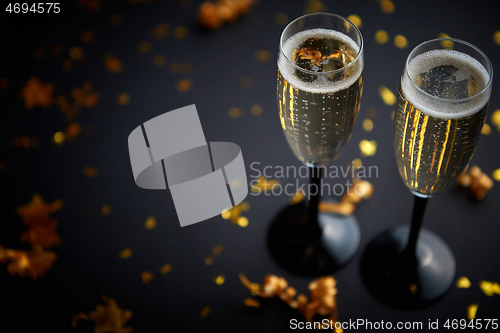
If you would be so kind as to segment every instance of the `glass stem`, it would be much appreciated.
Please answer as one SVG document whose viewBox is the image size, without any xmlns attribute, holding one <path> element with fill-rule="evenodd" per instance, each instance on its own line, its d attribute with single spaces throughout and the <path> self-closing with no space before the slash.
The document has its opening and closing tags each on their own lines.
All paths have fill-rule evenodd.
<svg viewBox="0 0 500 333">
<path fill-rule="evenodd" d="M 419 234 L 422 227 L 423 219 L 427 202 L 429 198 L 425 197 L 420 197 L 415 195 L 415 200 L 412 219 L 411 228 L 409 236 L 408 242 L 404 251 L 408 255 L 416 259 L 416 247 L 418 240 Z"/>
<path fill-rule="evenodd" d="M 309 167 L 309 171 L 310 185 L 309 190 L 308 215 L 308 225 L 312 227 L 319 232 L 320 229 L 318 223 L 318 206 L 320 201 L 321 193 L 321 188 L 322 168 L 316 167 Z"/>
</svg>

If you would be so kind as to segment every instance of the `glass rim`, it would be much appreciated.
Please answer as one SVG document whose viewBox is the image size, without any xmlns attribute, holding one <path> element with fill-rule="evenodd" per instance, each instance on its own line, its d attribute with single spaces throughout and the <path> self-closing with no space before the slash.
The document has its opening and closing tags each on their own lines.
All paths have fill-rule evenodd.
<svg viewBox="0 0 500 333">
<path fill-rule="evenodd" d="M 287 62 L 295 68 L 300 71 L 308 74 L 319 75 L 330 75 L 340 73 L 348 69 L 358 62 L 363 52 L 364 45 L 363 41 L 363 37 L 360 30 L 356 25 L 346 18 L 337 14 L 330 13 L 326 12 L 316 12 L 300 16 L 289 23 L 287 25 L 283 30 L 280 37 L 280 52 Z M 297 21 L 306 17 L 313 16 L 317 16 L 319 15 L 329 16 L 333 17 L 338 18 L 350 24 L 354 28 L 360 39 L 359 50 L 356 56 L 350 63 L 343 67 L 332 71 L 324 72 L 317 72 L 305 69 L 295 64 L 290 60 L 286 54 L 283 49 L 284 37 L 285 31 L 293 24 Z"/>
<path fill-rule="evenodd" d="M 417 89 L 418 92 L 429 98 L 436 100 L 448 102 L 455 102 L 457 103 L 466 102 L 476 98 L 484 93 L 490 89 L 492 83 L 493 75 L 493 67 L 490 60 L 483 51 L 474 45 L 466 41 L 460 39 L 454 38 L 437 38 L 425 41 L 415 46 L 408 56 L 405 62 L 404 75 L 407 76 L 412 86 Z M 408 67 L 411 57 L 416 51 L 419 47 L 435 42 L 442 42 L 445 41 L 449 41 L 454 43 L 458 43 L 466 46 L 476 51 L 485 59 L 490 69 L 484 68 L 489 74 L 489 79 L 484 88 L 479 92 L 475 95 L 460 99 L 448 99 L 433 95 L 425 91 L 420 88 L 409 74 L 408 71 Z"/>
</svg>

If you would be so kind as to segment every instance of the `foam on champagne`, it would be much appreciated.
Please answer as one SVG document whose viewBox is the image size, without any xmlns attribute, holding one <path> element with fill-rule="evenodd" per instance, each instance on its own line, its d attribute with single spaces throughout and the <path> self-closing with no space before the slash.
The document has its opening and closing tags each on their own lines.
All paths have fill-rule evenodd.
<svg viewBox="0 0 500 333">
<path fill-rule="evenodd" d="M 432 50 L 415 57 L 407 64 L 407 71 L 410 78 L 404 74 L 401 83 L 401 89 L 407 101 L 411 103 L 415 108 L 430 116 L 445 119 L 457 119 L 473 115 L 478 112 L 485 106 L 489 99 L 489 94 L 488 92 L 477 95 L 467 96 L 462 96 L 456 95 L 451 99 L 442 98 L 437 96 L 431 91 L 433 98 L 423 93 L 415 84 L 419 75 L 427 73 L 433 69 L 442 66 L 453 66 L 457 69 L 449 80 L 443 82 L 454 82 L 468 80 L 472 77 L 475 81 L 475 89 L 478 93 L 483 91 L 491 77 L 481 63 L 469 55 L 453 50 Z M 475 96 L 475 98 L 461 102 L 460 99 Z"/>
<path fill-rule="evenodd" d="M 310 82 L 305 82 L 298 78 L 293 74 L 296 67 L 281 54 L 278 61 L 278 68 L 283 77 L 295 88 L 311 93 L 330 94 L 347 88 L 357 81 L 361 74 L 363 69 L 363 63 L 360 58 L 356 63 L 351 65 L 353 73 L 349 75 L 345 79 L 337 81 L 330 81 L 326 72 L 318 72 L 318 78 Z M 317 38 L 334 39 L 339 40 L 347 44 L 349 48 L 353 49 L 357 55 L 359 51 L 359 47 L 351 38 L 344 34 L 333 30 L 323 29 L 318 28 L 300 32 L 292 36 L 283 43 L 283 51 L 288 59 L 292 59 L 293 51 L 298 49 L 303 42 L 310 38 Z"/>
</svg>

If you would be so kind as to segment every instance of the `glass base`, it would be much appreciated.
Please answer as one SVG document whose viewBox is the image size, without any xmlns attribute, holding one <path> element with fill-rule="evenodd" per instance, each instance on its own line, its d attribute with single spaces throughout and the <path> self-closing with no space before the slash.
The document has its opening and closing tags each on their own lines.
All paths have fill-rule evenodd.
<svg viewBox="0 0 500 333">
<path fill-rule="evenodd" d="M 435 234 L 425 229 L 421 230 L 417 245 L 416 257 L 403 252 L 408 239 L 410 228 L 406 226 L 400 226 L 389 230 L 379 236 L 369 244 L 363 255 L 361 263 L 361 274 L 365 285 L 375 298 L 388 305 L 400 309 L 415 310 L 425 308 L 435 303 L 445 296 L 452 286 L 455 280 L 456 265 L 454 256 L 447 244 Z"/>
<path fill-rule="evenodd" d="M 300 276 L 309 277 L 316 277 L 331 274 L 349 263 L 355 255 L 359 247 L 360 239 L 359 225 L 353 215 L 344 216 L 339 214 L 319 212 L 317 225 L 307 223 L 307 211 L 306 202 L 288 206 L 275 217 L 268 232 L 268 248 L 275 261 L 287 271 Z"/>
</svg>

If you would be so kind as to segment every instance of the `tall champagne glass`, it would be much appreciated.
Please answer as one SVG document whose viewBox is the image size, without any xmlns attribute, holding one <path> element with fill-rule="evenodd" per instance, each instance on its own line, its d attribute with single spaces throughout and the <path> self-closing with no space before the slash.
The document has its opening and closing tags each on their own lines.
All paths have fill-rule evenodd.
<svg viewBox="0 0 500 333">
<path fill-rule="evenodd" d="M 394 118 L 394 146 L 399 173 L 404 183 L 415 196 L 415 202 L 411 227 L 401 226 L 390 229 L 375 239 L 368 247 L 362 259 L 362 276 L 367 287 L 376 297 L 388 304 L 399 308 L 418 309 L 432 304 L 444 296 L 455 280 L 455 259 L 452 252 L 445 242 L 435 234 L 425 229 L 421 230 L 425 207 L 429 198 L 446 190 L 466 168 L 475 151 L 486 116 L 490 96 L 493 73 L 491 63 L 484 53 L 470 43 L 455 39 L 436 39 L 419 44 L 409 55 L 402 75 L 397 106 Z"/>
<path fill-rule="evenodd" d="M 336 159 L 349 139 L 359 110 L 362 91 L 363 45 L 361 33 L 355 25 L 341 16 L 327 13 L 314 13 L 297 18 L 284 29 L 280 42 L 280 50 L 278 58 L 277 97 L 281 125 L 287 141 L 296 157 L 309 168 L 310 182 L 309 202 L 286 207 L 274 220 L 269 232 L 268 243 L 271 254 L 281 266 L 297 274 L 312 276 L 328 273 L 340 268 L 353 258 L 359 246 L 359 228 L 353 216 L 343 216 L 318 212 L 318 205 L 320 197 L 322 168 Z"/>
</svg>

